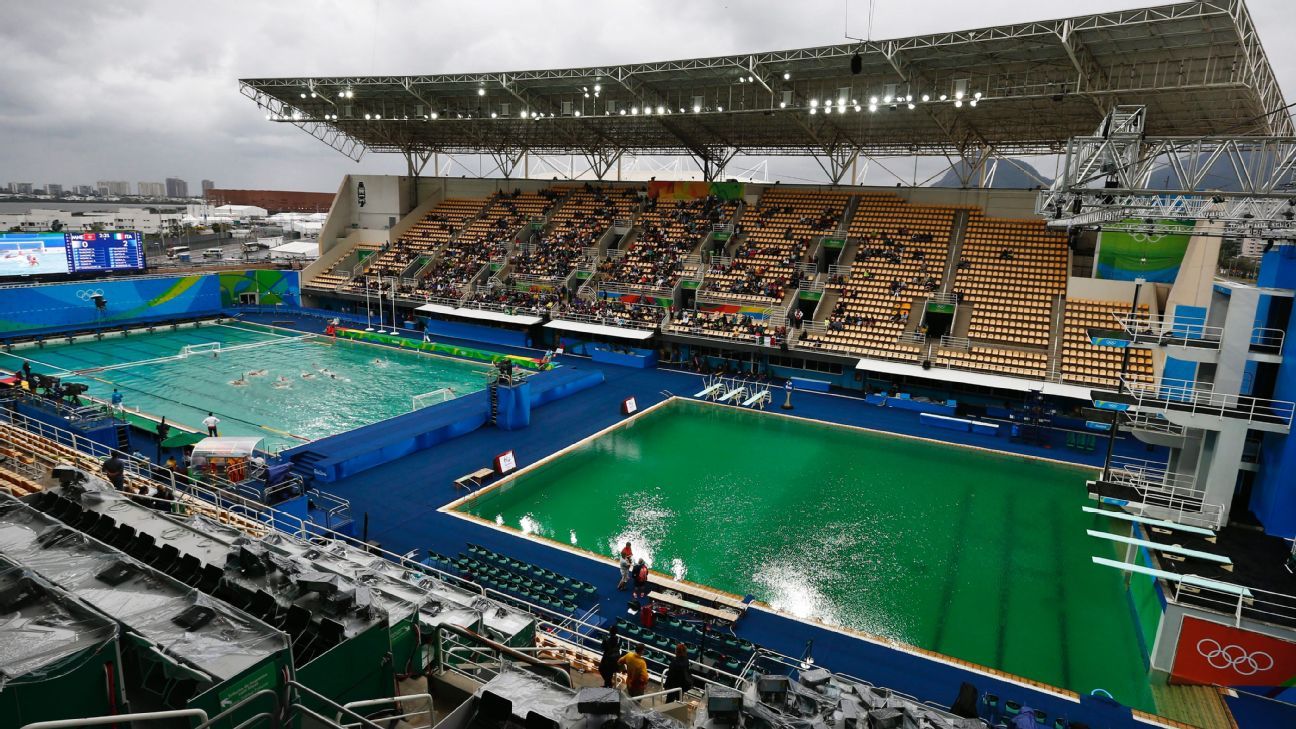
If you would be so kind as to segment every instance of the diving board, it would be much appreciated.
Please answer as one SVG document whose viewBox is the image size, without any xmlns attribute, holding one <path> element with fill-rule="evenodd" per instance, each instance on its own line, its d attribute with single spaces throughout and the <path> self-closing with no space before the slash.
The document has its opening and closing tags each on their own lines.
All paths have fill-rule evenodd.
<svg viewBox="0 0 1296 729">
<path fill-rule="evenodd" d="M 699 398 L 708 397 L 714 393 L 722 389 L 723 385 L 719 383 L 710 385 L 701 391 L 695 394 L 694 397 Z"/>
<path fill-rule="evenodd" d="M 1179 582 L 1186 585 L 1210 589 L 1240 597 L 1249 598 L 1254 597 L 1249 589 L 1240 586 L 1199 577 L 1194 575 L 1184 575 L 1116 560 L 1092 556 L 1093 563 L 1171 581 Z"/>
<path fill-rule="evenodd" d="M 611 326 L 571 320 L 558 319 L 545 323 L 545 328 L 635 340 L 645 340 L 651 338 L 655 331 L 628 327 Z"/>
<path fill-rule="evenodd" d="M 718 397 L 718 402 L 726 402 L 735 397 L 745 392 L 745 388 L 740 387 L 729 391 L 719 398 Z"/>
<path fill-rule="evenodd" d="M 742 407 L 751 407 L 759 403 L 763 403 L 766 399 L 771 397 L 769 390 L 763 390 L 754 394 L 742 403 Z"/>
<path fill-rule="evenodd" d="M 1093 530 L 1086 530 L 1089 536 L 1113 541 L 1124 544 L 1146 548 L 1151 550 L 1214 562 L 1231 568 L 1233 564 L 1232 560 L 1225 556 L 1171 545 Z"/>
<path fill-rule="evenodd" d="M 1116 511 L 1087 506 L 1083 506 L 1082 510 L 1087 513 L 1098 514 L 1144 525 L 1215 538 L 1216 533 L 1209 529 L 1189 525 L 1185 525 L 1170 521 L 1134 515 L 1120 511 Z"/>
</svg>

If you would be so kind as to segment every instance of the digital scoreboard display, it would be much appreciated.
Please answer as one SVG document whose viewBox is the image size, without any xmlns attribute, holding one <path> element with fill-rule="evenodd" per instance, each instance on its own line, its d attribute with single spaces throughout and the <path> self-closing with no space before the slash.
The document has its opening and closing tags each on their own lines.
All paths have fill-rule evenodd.
<svg viewBox="0 0 1296 729">
<path fill-rule="evenodd" d="M 126 270 L 143 271 L 146 265 L 141 236 L 137 231 L 111 231 L 107 232 L 62 233 L 45 232 L 23 233 L 0 233 L 0 277 L 70 274 L 121 271 Z"/>
</svg>

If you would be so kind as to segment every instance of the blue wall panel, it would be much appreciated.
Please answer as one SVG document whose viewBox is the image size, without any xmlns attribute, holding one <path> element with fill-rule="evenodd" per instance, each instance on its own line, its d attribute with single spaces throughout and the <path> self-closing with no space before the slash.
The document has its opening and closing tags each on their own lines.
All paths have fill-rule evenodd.
<svg viewBox="0 0 1296 729">
<path fill-rule="evenodd" d="M 218 313 L 221 308 L 220 284 L 215 274 L 171 277 L 138 277 L 8 288 L 0 288 L 0 338 L 36 335 L 120 325 L 136 322 L 176 319 Z M 93 296 L 97 293 L 107 302 L 103 310 L 96 308 Z"/>
</svg>

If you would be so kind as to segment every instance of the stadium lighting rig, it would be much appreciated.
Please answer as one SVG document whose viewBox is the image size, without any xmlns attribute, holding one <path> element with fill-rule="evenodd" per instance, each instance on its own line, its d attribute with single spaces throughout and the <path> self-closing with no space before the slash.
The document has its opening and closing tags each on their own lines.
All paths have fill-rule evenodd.
<svg viewBox="0 0 1296 729">
<path fill-rule="evenodd" d="M 1154 137 L 1145 135 L 1146 109 L 1141 106 L 1118 106 L 1106 116 L 1093 135 L 1072 138 L 1067 147 L 1065 168 L 1050 189 L 1039 192 L 1035 210 L 1054 228 L 1090 227 L 1152 234 L 1181 233 L 1186 222 L 1207 221 L 1217 224 L 1194 234 L 1246 237 L 1288 242 L 1296 241 L 1296 136 L 1254 136 Z M 1231 166 L 1242 189 L 1226 192 L 1212 188 L 1213 168 L 1221 162 Z M 1151 180 L 1156 171 L 1171 173 L 1176 184 L 1163 188 L 1152 187 Z"/>
</svg>

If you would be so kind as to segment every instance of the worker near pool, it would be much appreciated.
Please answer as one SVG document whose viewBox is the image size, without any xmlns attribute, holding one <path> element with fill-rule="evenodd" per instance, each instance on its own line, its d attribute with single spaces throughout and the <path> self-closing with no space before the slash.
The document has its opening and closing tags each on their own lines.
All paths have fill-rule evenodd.
<svg viewBox="0 0 1296 729">
<path fill-rule="evenodd" d="M 211 412 L 209 412 L 207 417 L 203 419 L 202 423 L 207 429 L 208 435 L 211 437 L 218 437 L 218 427 L 220 420 Z"/>
<path fill-rule="evenodd" d="M 620 658 L 618 663 L 623 666 L 626 673 L 627 691 L 631 697 L 643 695 L 647 687 L 649 677 L 646 662 L 635 651 L 630 651 Z"/>
<path fill-rule="evenodd" d="M 114 452 L 102 465 L 103 470 L 106 477 L 116 490 L 120 491 L 124 490 L 124 464 Z"/>
<path fill-rule="evenodd" d="M 114 410 L 122 411 L 123 396 L 118 389 L 114 388 L 111 395 L 110 400 L 112 406 Z"/>
<path fill-rule="evenodd" d="M 633 596 L 637 598 L 643 598 L 647 596 L 648 592 L 648 585 L 649 569 L 644 561 L 641 557 L 637 562 L 632 573 L 634 584 Z"/>
<path fill-rule="evenodd" d="M 629 583 L 630 579 L 631 565 L 630 557 L 623 551 L 619 558 L 618 565 L 620 572 L 620 579 L 616 589 L 619 591 L 624 591 Z"/>
</svg>

